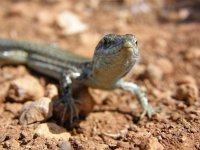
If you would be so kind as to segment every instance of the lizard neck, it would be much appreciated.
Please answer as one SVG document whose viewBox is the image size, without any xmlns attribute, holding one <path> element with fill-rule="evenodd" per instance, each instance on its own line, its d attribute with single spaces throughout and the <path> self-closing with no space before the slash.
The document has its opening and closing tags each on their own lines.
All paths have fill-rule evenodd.
<svg viewBox="0 0 200 150">
<path fill-rule="evenodd" d="M 115 54 L 115 56 L 110 56 L 105 57 L 101 56 L 94 56 L 92 63 L 92 66 L 90 74 L 88 79 L 89 86 L 95 88 L 97 87 L 98 88 L 109 90 L 109 89 L 113 89 L 116 87 L 116 83 L 124 76 L 128 73 L 135 63 L 136 61 L 136 59 L 129 57 L 125 56 L 128 54 L 120 55 L 122 54 Z"/>
</svg>

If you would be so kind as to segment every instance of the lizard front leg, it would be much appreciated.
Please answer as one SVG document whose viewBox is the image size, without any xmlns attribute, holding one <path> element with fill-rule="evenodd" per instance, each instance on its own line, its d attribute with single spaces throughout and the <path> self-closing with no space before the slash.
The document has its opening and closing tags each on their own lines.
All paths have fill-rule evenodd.
<svg viewBox="0 0 200 150">
<path fill-rule="evenodd" d="M 60 92 L 61 98 L 60 96 L 60 101 L 64 103 L 64 108 L 61 119 L 61 125 L 65 124 L 64 123 L 64 119 L 68 108 L 69 110 L 70 108 L 70 126 L 73 122 L 74 117 L 78 118 L 78 113 L 75 103 L 75 101 L 72 96 L 72 79 L 74 79 L 80 76 L 80 74 L 79 73 L 69 72 L 68 73 L 64 72 L 65 73 L 62 73 L 60 80 Z"/>
<path fill-rule="evenodd" d="M 146 114 L 150 119 L 151 117 L 156 111 L 150 104 L 149 105 L 148 99 L 145 94 L 138 85 L 131 82 L 123 81 L 125 80 L 120 80 L 119 82 L 118 80 L 117 87 L 124 90 L 129 91 L 134 94 L 135 94 L 137 98 L 141 104 L 143 109 L 143 112 L 140 117 L 143 118 Z"/>
</svg>

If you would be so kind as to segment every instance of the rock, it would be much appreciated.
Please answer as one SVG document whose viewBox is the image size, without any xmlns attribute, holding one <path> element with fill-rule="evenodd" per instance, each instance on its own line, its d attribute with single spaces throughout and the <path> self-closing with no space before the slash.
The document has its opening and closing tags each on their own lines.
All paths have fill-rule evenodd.
<svg viewBox="0 0 200 150">
<path fill-rule="evenodd" d="M 180 100 L 185 101 L 186 104 L 189 105 L 189 106 L 194 104 L 198 99 L 198 87 L 194 84 L 186 84 L 188 83 L 179 85 L 178 86 L 175 93 L 174 97 Z"/>
<path fill-rule="evenodd" d="M 200 143 L 196 143 L 195 146 L 196 149 L 199 150 L 200 148 Z"/>
<path fill-rule="evenodd" d="M 9 139 L 11 140 L 6 140 L 3 144 L 3 148 L 8 149 L 16 150 L 21 149 L 20 144 L 17 140 L 13 139 Z"/>
<path fill-rule="evenodd" d="M 161 69 L 155 65 L 153 64 L 149 64 L 146 69 L 145 73 L 145 77 L 146 76 L 151 79 L 154 80 L 161 80 L 163 76 L 163 73 Z"/>
<path fill-rule="evenodd" d="M 133 69 L 133 75 L 137 77 L 143 76 L 145 73 L 146 68 L 145 65 L 140 65 L 142 64 L 139 65 L 135 65 Z"/>
<path fill-rule="evenodd" d="M 101 150 L 109 150 L 111 148 L 106 144 L 100 143 L 102 144 L 98 143 L 100 144 L 97 144 L 97 147 Z"/>
<path fill-rule="evenodd" d="M 167 10 L 163 13 L 161 13 L 161 17 L 166 20 L 171 21 L 179 22 L 187 20 L 189 17 L 190 15 L 191 17 L 191 11 L 189 9 L 185 8 L 183 8 L 176 10 L 175 8 L 174 11 L 170 10 L 171 11 Z"/>
<path fill-rule="evenodd" d="M 2 115 L 4 111 L 4 107 L 2 106 L 2 104 L 0 105 L 0 115 Z M 1 140 L 0 140 L 1 143 Z M 1 139 L 1 138 L 0 138 Z"/>
<path fill-rule="evenodd" d="M 27 69 L 23 66 L 12 67 L 8 66 L 10 67 L 4 67 L 0 69 L 0 77 L 3 77 L 1 78 L 0 79 L 1 82 L 10 80 L 14 79 L 18 77 L 25 76 L 23 75 L 27 74 Z"/>
<path fill-rule="evenodd" d="M 134 15 L 137 15 L 143 13 L 148 13 L 146 14 L 152 13 L 152 9 L 150 5 L 151 4 L 149 4 L 145 2 L 140 2 L 142 3 L 137 3 L 133 5 L 132 5 L 131 9 L 131 13 Z"/>
<path fill-rule="evenodd" d="M 161 58 L 157 60 L 156 65 L 161 69 L 164 74 L 171 74 L 174 70 L 173 65 L 168 59 L 164 58 Z"/>
<path fill-rule="evenodd" d="M 163 39 L 159 37 L 160 38 L 157 38 L 155 42 L 156 42 L 156 44 L 162 48 L 166 48 L 167 46 L 167 40 Z"/>
<path fill-rule="evenodd" d="M 36 20 L 40 23 L 46 25 L 50 25 L 54 23 L 55 17 L 50 11 L 46 10 L 42 10 L 38 12 L 36 16 Z"/>
<path fill-rule="evenodd" d="M 62 34 L 65 35 L 74 34 L 82 32 L 86 30 L 87 30 L 88 26 L 80 21 L 79 17 L 75 14 L 71 12 L 67 11 L 63 11 L 65 12 L 62 12 L 57 16 L 56 23 L 62 30 Z"/>
<path fill-rule="evenodd" d="M 20 130 L 20 134 L 19 132 L 20 137 L 19 138 L 22 143 L 28 143 L 33 139 L 33 135 L 34 135 L 33 131 L 29 129 L 28 131 L 26 130 L 22 130 L 24 129 Z"/>
<path fill-rule="evenodd" d="M 82 116 L 84 116 L 88 114 L 88 113 L 92 111 L 93 108 L 95 103 L 93 98 L 89 92 L 87 88 L 80 88 L 82 89 L 78 89 L 74 91 L 73 90 L 74 96 L 75 104 L 77 108 L 78 113 Z M 53 108 L 54 114 L 57 120 L 60 121 L 62 117 L 64 108 L 64 104 L 62 103 L 60 103 Z M 64 121 L 66 121 L 70 119 L 70 109 L 67 109 L 67 111 L 64 118 Z"/>
<path fill-rule="evenodd" d="M 30 124 L 36 122 L 44 121 L 48 119 L 52 116 L 53 107 L 52 100 L 46 97 L 44 97 L 34 102 L 27 102 L 24 106 L 21 111 L 19 120 L 20 124 Z"/>
<path fill-rule="evenodd" d="M 196 59 L 200 59 L 200 48 L 196 47 L 191 47 L 187 52 L 186 50 L 185 57 L 187 60 L 191 60 L 191 61 Z"/>
<path fill-rule="evenodd" d="M 0 102 L 4 102 L 9 90 L 10 85 L 9 82 L 3 82 L 2 84 L 1 82 L 0 89 Z"/>
<path fill-rule="evenodd" d="M 182 143 L 189 141 L 188 140 L 187 136 L 185 135 L 183 135 L 179 137 L 178 140 Z"/>
<path fill-rule="evenodd" d="M 105 101 L 105 99 L 109 94 L 109 92 L 108 91 L 104 91 L 97 89 L 89 89 L 89 94 L 90 92 L 93 99 L 94 99 L 95 103 L 100 105 L 103 101 L 104 99 Z"/>
<path fill-rule="evenodd" d="M 44 2 L 50 3 L 54 4 L 60 2 L 62 0 L 44 0 Z"/>
<path fill-rule="evenodd" d="M 180 85 L 181 84 L 194 84 L 192 85 L 196 84 L 196 81 L 192 76 L 188 75 L 183 75 L 182 77 L 181 75 L 176 83 Z"/>
<path fill-rule="evenodd" d="M 0 102 L 3 102 L 6 98 L 9 93 L 10 87 L 10 82 L 13 82 L 13 80 L 19 77 L 23 76 L 28 73 L 27 72 L 26 68 L 23 66 L 11 67 L 5 66 L 7 67 L 0 68 L 0 83 L 1 81 L 0 88 Z"/>
<path fill-rule="evenodd" d="M 55 39 L 55 35 L 51 35 L 54 34 L 55 34 L 52 28 L 53 27 L 43 25 L 40 27 L 41 28 L 37 30 L 42 34 L 46 36 L 51 36 L 51 39 L 50 40 L 54 41 Z"/>
<path fill-rule="evenodd" d="M 51 99 L 58 98 L 59 93 L 58 92 L 58 87 L 57 89 L 56 85 L 52 84 L 48 84 L 46 88 L 45 96 L 50 98 Z"/>
<path fill-rule="evenodd" d="M 152 137 L 150 138 L 149 138 L 145 147 L 145 150 L 164 150 L 164 147 L 159 143 L 157 138 L 153 137 Z"/>
<path fill-rule="evenodd" d="M 66 140 L 62 142 L 60 146 L 60 150 L 73 150 L 71 144 L 70 145 L 69 141 L 66 141 Z"/>
<path fill-rule="evenodd" d="M 9 103 L 9 102 L 5 104 L 5 108 L 3 108 L 7 111 L 11 112 L 16 116 L 18 116 L 21 109 L 22 109 L 23 105 L 20 103 Z"/>
<path fill-rule="evenodd" d="M 71 136 L 69 132 L 66 131 L 66 129 L 59 126 L 54 123 L 42 123 L 44 124 L 40 124 L 35 130 L 34 133 L 38 136 L 42 136 L 48 139 L 53 139 L 53 138 L 57 140 L 61 140 L 68 141 Z"/>
<path fill-rule="evenodd" d="M 37 79 L 29 75 L 25 75 L 25 76 L 18 78 L 12 81 L 11 81 L 9 90 L 8 95 L 8 97 L 12 99 L 17 102 L 23 102 L 29 100 L 36 100 L 44 96 L 44 90 L 43 88 Z"/>
<path fill-rule="evenodd" d="M 12 6 L 9 10 L 8 8 L 9 11 L 7 13 L 8 16 L 23 16 L 27 14 L 26 10 L 27 12 L 27 7 L 25 3 L 19 3 L 21 2 L 17 3 L 16 3 L 13 5 Z"/>
<path fill-rule="evenodd" d="M 181 9 L 180 9 L 178 13 L 179 17 L 180 20 L 183 21 L 187 19 L 191 14 L 191 11 L 189 9 L 183 8 Z"/>
<path fill-rule="evenodd" d="M 146 131 L 141 130 L 139 131 L 135 134 L 136 138 L 145 139 L 145 140 L 151 137 L 151 133 L 150 133 Z"/>
</svg>

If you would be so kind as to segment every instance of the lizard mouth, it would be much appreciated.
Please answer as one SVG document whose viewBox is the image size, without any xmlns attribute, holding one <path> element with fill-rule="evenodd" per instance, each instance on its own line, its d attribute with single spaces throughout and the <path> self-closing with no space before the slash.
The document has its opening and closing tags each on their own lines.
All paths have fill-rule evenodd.
<svg viewBox="0 0 200 150">
<path fill-rule="evenodd" d="M 135 56 L 138 56 L 138 49 L 132 41 L 125 41 L 122 47 L 125 51 L 127 51 Z"/>
<path fill-rule="evenodd" d="M 128 41 L 126 41 L 123 45 L 123 47 L 129 49 L 129 48 L 133 48 L 134 46 L 132 42 Z"/>
<path fill-rule="evenodd" d="M 139 56 L 138 52 L 138 48 L 133 46 L 128 46 L 124 47 L 124 45 L 122 49 L 125 49 L 123 51 L 129 55 L 130 57 L 131 55 L 135 58 L 138 58 Z"/>
</svg>

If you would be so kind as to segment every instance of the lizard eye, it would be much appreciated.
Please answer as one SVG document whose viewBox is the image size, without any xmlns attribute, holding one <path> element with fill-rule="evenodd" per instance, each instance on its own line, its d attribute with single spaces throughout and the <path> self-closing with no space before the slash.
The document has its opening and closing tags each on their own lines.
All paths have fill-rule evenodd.
<svg viewBox="0 0 200 150">
<path fill-rule="evenodd" d="M 138 46 L 138 41 L 135 42 L 136 46 Z"/>
<path fill-rule="evenodd" d="M 109 38 L 104 38 L 103 41 L 103 45 L 106 49 L 107 48 L 111 45 L 111 42 Z"/>
</svg>

